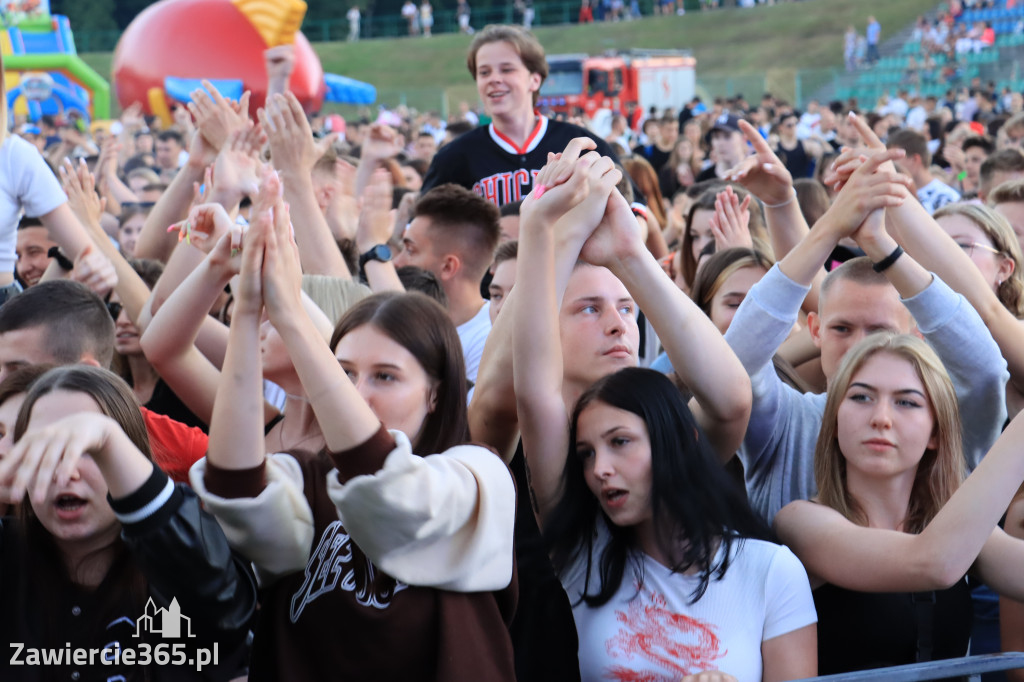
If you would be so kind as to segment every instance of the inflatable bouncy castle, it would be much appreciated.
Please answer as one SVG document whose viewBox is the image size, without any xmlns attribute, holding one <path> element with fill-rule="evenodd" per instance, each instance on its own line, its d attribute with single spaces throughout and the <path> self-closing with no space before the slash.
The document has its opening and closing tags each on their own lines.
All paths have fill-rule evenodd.
<svg viewBox="0 0 1024 682">
<path fill-rule="evenodd" d="M 140 101 L 148 112 L 168 119 L 171 102 L 188 102 L 192 91 L 199 87 L 202 79 L 209 79 L 221 94 L 236 100 L 245 90 L 251 91 L 250 111 L 263 106 L 268 88 L 263 54 L 268 48 L 284 44 L 294 44 L 295 65 L 289 87 L 308 112 L 318 111 L 327 94 L 333 101 L 337 88 L 327 85 L 339 78 L 329 74 L 326 82 L 319 59 L 299 29 L 306 10 L 306 4 L 300 0 L 162 0 L 141 12 L 124 32 L 115 51 L 113 69 L 117 99 L 123 107 Z M 371 91 L 358 103 L 372 103 L 375 98 L 373 87 L 363 85 Z"/>
<path fill-rule="evenodd" d="M 0 46 L 5 72 L 5 86 L 9 111 L 36 122 L 42 115 L 61 115 L 73 110 L 79 111 L 86 120 L 108 118 L 110 110 L 110 84 L 78 57 L 72 32 L 67 17 L 49 14 L 49 0 L 9 0 L 0 5 L 0 20 L 4 24 L 0 36 Z"/>
</svg>

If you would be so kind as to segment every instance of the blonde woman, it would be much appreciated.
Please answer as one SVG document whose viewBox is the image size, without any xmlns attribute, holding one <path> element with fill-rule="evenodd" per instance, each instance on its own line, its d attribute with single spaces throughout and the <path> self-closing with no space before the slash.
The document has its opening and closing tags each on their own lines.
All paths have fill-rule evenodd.
<svg viewBox="0 0 1024 682">
<path fill-rule="evenodd" d="M 959 485 L 966 467 L 960 436 L 960 416 L 952 383 L 935 351 L 915 336 L 880 333 L 864 339 L 848 352 L 831 384 L 815 454 L 816 499 L 789 503 L 774 519 L 779 537 L 798 555 L 810 574 L 819 620 L 819 673 L 826 674 L 966 655 L 971 629 L 971 601 L 965 577 L 968 572 L 999 592 L 1018 599 L 1024 595 L 1024 579 L 1018 569 L 1024 559 L 1024 542 L 1011 538 L 996 525 L 1024 477 L 1024 461 L 1018 445 L 1024 434 L 1024 420 L 1015 420 L 966 481 Z"/>
</svg>

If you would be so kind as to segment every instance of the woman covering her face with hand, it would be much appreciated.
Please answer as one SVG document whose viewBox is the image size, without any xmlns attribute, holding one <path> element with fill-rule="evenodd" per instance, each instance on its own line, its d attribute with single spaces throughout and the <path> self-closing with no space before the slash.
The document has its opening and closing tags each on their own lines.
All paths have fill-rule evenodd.
<svg viewBox="0 0 1024 682">
<path fill-rule="evenodd" d="M 113 373 L 87 365 L 53 368 L 34 383 L 23 402 L 14 428 L 15 446 L 0 461 L 0 491 L 7 502 L 23 501 L 19 517 L 3 519 L 0 569 L 0 639 L 38 649 L 131 649 L 180 644 L 185 655 L 195 657 L 199 648 L 219 651 L 219 664 L 207 669 L 208 679 L 229 680 L 245 673 L 248 656 L 247 636 L 256 605 L 256 591 L 247 570 L 232 555 L 223 531 L 188 487 L 174 484 L 151 462 L 145 424 L 131 389 Z M 131 666 L 119 661 L 75 663 L 60 667 L 63 679 L 106 680 L 118 674 L 125 680 L 171 680 L 184 668 L 151 664 Z M 140 618 L 156 609 L 168 609 L 174 601 L 189 620 L 192 635 L 176 642 L 135 627 Z M 4 655 L 0 670 L 3 679 L 14 679 L 27 668 L 8 668 L 10 658 Z"/>
</svg>

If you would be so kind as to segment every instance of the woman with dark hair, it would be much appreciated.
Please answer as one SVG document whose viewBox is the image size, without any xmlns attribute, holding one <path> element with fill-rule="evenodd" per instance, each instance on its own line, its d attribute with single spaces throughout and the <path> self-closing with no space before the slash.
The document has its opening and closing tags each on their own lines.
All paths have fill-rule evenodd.
<svg viewBox="0 0 1024 682">
<path fill-rule="evenodd" d="M 679 273 L 686 286 L 685 291 L 689 292 L 694 283 L 704 249 L 713 243 L 720 248 L 719 241 L 730 241 L 727 227 L 732 222 L 727 220 L 723 212 L 727 201 L 735 213 L 746 212 L 749 216 L 746 227 L 750 234 L 736 235 L 736 229 L 732 229 L 731 236 L 741 238 L 746 245 L 753 245 L 763 251 L 770 251 L 767 232 L 759 201 L 742 187 L 717 185 L 708 189 L 693 202 L 686 217 L 686 224 L 679 253 Z M 739 243 L 729 243 L 728 246 L 735 246 Z"/>
<path fill-rule="evenodd" d="M 664 230 L 668 223 L 668 219 L 665 208 L 665 201 L 659 185 L 656 171 L 648 160 L 640 156 L 632 156 L 622 160 L 622 165 L 634 184 L 643 194 L 647 200 L 647 209 L 653 219 L 651 229 Z M 656 258 L 662 255 L 655 253 Z"/>
<path fill-rule="evenodd" d="M 745 427 L 750 398 L 739 363 L 711 322 L 672 284 L 644 248 L 626 202 L 614 189 L 618 178 L 610 160 L 591 153 L 577 160 L 571 147 L 537 177 L 548 189 L 524 202 L 513 316 L 517 317 L 513 370 L 522 439 L 540 523 L 550 544 L 556 572 L 571 601 L 580 642 L 579 661 L 583 681 L 616 678 L 677 679 L 715 669 L 744 681 L 785 680 L 816 674 L 814 616 L 807 576 L 789 550 L 761 539 L 768 536 L 714 458 L 726 452 L 731 458 Z M 655 371 L 636 369 L 630 350 L 636 328 L 634 309 L 642 306 L 669 352 L 683 381 L 695 396 L 689 409 L 672 383 Z M 584 360 L 602 375 L 581 390 L 569 369 Z M 597 358 L 584 355 L 590 336 L 600 340 Z M 564 183 L 550 187 L 566 168 L 572 169 Z M 577 255 L 587 263 L 566 272 Z M 702 347 L 700 356 L 681 350 Z"/>
<path fill-rule="evenodd" d="M 469 435 L 466 406 L 467 383 L 461 356 L 461 345 L 454 327 L 443 322 L 450 319 L 442 307 L 425 295 L 418 293 L 391 293 L 375 294 L 355 306 L 339 321 L 329 344 L 349 378 L 358 377 L 361 357 L 378 349 L 364 343 L 367 335 L 380 334 L 409 352 L 435 385 L 432 398 L 434 405 L 417 432 L 408 433 L 418 451 L 433 453 L 440 452 L 468 441 Z M 392 402 L 376 403 L 367 396 L 367 401 L 385 424 L 396 423 L 385 417 L 387 409 L 398 414 L 405 414 L 401 406 Z"/>
<path fill-rule="evenodd" d="M 402 679 L 458 681 L 515 679 L 508 625 L 514 609 L 516 588 L 512 541 L 516 490 L 507 467 L 491 450 L 467 444 L 465 366 L 457 333 L 444 308 L 421 294 L 380 294 L 361 301 L 347 312 L 333 333 L 334 354 L 299 302 L 301 271 L 286 204 L 266 185 L 254 205 L 256 212 L 241 249 L 242 265 L 222 377 L 215 401 L 208 456 L 194 466 L 190 478 L 206 504 L 228 530 L 233 546 L 254 564 L 264 588 L 249 680 Z M 327 445 L 318 452 L 291 450 L 267 456 L 263 435 L 259 330 L 263 311 L 280 334 Z"/>
<path fill-rule="evenodd" d="M 107 306 L 115 323 L 113 370 L 131 386 L 140 404 L 152 411 L 180 422 L 206 431 L 207 425 L 186 406 L 163 380 L 144 354 L 141 344 L 141 332 L 132 320 L 129 309 L 122 305 L 120 294 L 114 291 Z M 161 262 L 150 259 L 134 259 L 129 261 L 130 266 L 151 291 L 165 268 Z"/>
<path fill-rule="evenodd" d="M 249 573 L 231 553 L 223 532 L 188 487 L 173 484 L 151 461 L 146 426 L 131 389 L 110 371 L 78 365 L 52 369 L 33 383 L 20 410 L 14 430 L 15 447 L 0 460 L 0 491 L 6 502 L 23 502 L 19 517 L 3 519 L 0 564 L 0 638 L 33 649 L 104 650 L 104 661 L 65 660 L 58 669 L 61 679 L 88 680 L 162 680 L 181 679 L 182 667 L 168 667 L 151 653 L 165 644 L 175 659 L 199 656 L 199 648 L 217 652 L 218 663 L 204 671 L 203 679 L 228 680 L 244 674 L 248 656 L 246 641 L 257 598 Z M 189 631 L 176 642 L 142 627 L 141 618 L 175 606 L 188 620 Z M 133 649 L 139 665 L 133 666 L 120 657 L 110 660 L 111 652 Z M 4 679 L 29 679 L 18 676 L 5 655 L 0 667 Z M 143 646 L 150 652 L 153 664 L 142 662 Z"/>
<path fill-rule="evenodd" d="M 695 153 L 695 149 L 691 140 L 685 137 L 680 137 L 676 142 L 667 162 L 658 172 L 659 186 L 663 197 L 667 198 L 675 195 L 678 191 L 683 190 L 694 184 L 696 176 L 700 171 L 699 155 Z"/>
<path fill-rule="evenodd" d="M 572 601 L 580 638 L 582 679 L 597 680 L 618 669 L 645 669 L 685 676 L 709 669 L 721 670 L 741 680 L 782 680 L 813 673 L 814 614 L 805 572 L 792 554 L 769 540 L 769 531 L 748 507 L 741 488 L 725 473 L 674 385 L 665 376 L 650 370 L 629 367 L 601 380 L 580 397 L 572 416 L 569 435 L 573 450 L 566 458 L 561 497 L 547 518 L 545 535 L 551 542 L 553 562 Z M 677 646 L 671 655 L 645 661 L 645 637 L 662 635 Z"/>
</svg>

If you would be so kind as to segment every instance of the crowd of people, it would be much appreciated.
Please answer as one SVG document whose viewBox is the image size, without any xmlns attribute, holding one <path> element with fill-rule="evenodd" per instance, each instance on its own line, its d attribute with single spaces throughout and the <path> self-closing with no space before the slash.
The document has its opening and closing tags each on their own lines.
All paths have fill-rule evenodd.
<svg viewBox="0 0 1024 682">
<path fill-rule="evenodd" d="M 607 131 L 578 114 L 537 111 L 538 92 L 548 73 L 543 47 L 522 27 L 502 25 L 475 31 L 465 62 L 483 107 L 463 106 L 449 119 L 397 109 L 372 120 L 308 115 L 278 77 L 260 106 L 226 99 L 208 82 L 164 125 L 137 105 L 89 134 L 73 120 L 4 121 L 0 161 L 6 221 L 0 247 L 0 630 L 18 651 L 0 661 L 4 680 L 639 680 L 771 682 L 1024 647 L 1024 416 L 1024 114 L 1021 97 L 907 101 L 865 111 L 842 101 L 798 109 L 775 97 L 668 103 L 639 117 L 613 116 Z M 127 651 L 161 652 L 174 654 L 132 663 Z M 168 613 L 187 619 L 180 637 L 166 627 Z M 218 655 L 196 672 L 200 649 Z M 144 627 L 162 612 L 164 630 Z"/>
</svg>

